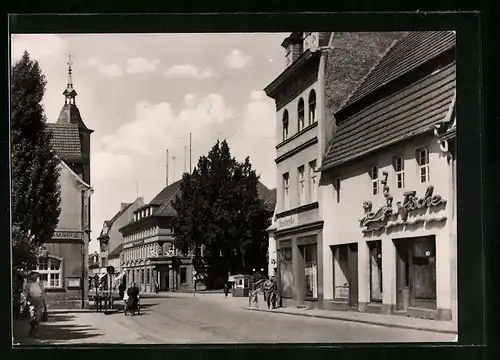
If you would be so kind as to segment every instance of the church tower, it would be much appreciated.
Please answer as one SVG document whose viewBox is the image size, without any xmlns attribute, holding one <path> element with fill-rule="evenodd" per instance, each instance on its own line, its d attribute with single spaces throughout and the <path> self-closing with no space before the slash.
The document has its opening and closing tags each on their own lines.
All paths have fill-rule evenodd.
<svg viewBox="0 0 500 360">
<path fill-rule="evenodd" d="M 72 128 L 74 137 L 78 136 L 78 139 L 73 139 L 72 144 L 79 143 L 79 156 L 74 156 L 76 152 L 72 152 L 72 156 L 65 156 L 62 153 L 62 158 L 72 169 L 76 173 L 88 184 L 90 184 L 90 136 L 94 130 L 89 129 L 84 123 L 81 117 L 80 112 L 76 104 L 76 99 L 77 93 L 73 87 L 72 74 L 72 66 L 71 55 L 69 55 L 68 68 L 68 77 L 67 86 L 63 93 L 65 98 L 65 102 L 57 120 L 56 124 L 67 129 Z"/>
</svg>

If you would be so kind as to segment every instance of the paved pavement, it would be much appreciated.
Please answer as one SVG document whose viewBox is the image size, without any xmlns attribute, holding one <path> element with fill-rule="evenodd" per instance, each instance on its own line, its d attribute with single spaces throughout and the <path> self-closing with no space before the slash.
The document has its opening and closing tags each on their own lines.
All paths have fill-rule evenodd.
<svg viewBox="0 0 500 360">
<path fill-rule="evenodd" d="M 303 343 L 318 342 L 333 343 L 356 342 L 421 342 L 454 341 L 456 335 L 409 329 L 393 328 L 356 322 L 303 316 L 291 316 L 276 312 L 247 311 L 248 298 L 226 298 L 221 294 L 184 294 L 176 293 L 141 299 L 142 314 L 134 317 L 126 316 L 121 312 L 108 315 L 93 312 L 51 313 L 49 322 L 41 324 L 39 338 L 35 343 L 48 344 L 143 344 L 232 343 Z M 17 343 L 26 344 L 30 342 L 23 336 L 29 331 L 17 322 Z"/>
</svg>

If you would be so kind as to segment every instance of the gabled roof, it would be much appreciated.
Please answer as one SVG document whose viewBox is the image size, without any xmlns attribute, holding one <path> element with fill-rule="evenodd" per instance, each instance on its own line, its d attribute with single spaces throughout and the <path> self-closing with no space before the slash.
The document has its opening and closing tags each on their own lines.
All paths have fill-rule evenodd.
<svg viewBox="0 0 500 360">
<path fill-rule="evenodd" d="M 52 138 L 51 143 L 57 155 L 61 158 L 67 161 L 74 159 L 78 159 L 82 156 L 78 125 L 70 123 L 47 123 L 47 129 L 52 132 Z"/>
<path fill-rule="evenodd" d="M 172 205 L 172 201 L 174 200 L 176 195 L 180 189 L 181 181 L 183 180 L 179 180 L 164 188 L 161 192 L 156 195 L 155 198 L 147 205 L 159 205 L 153 213 L 153 216 L 175 216 L 175 211 Z"/>
<path fill-rule="evenodd" d="M 108 220 L 103 223 L 108 227 L 108 228 L 106 232 L 104 232 L 104 229 L 102 229 L 99 238 L 106 236 L 109 232 L 111 228 L 115 221 L 127 211 L 135 202 L 139 200 L 140 199 L 136 199 L 135 201 L 131 203 L 127 203 L 126 206 L 124 206 L 113 216 L 111 220 Z"/>
<path fill-rule="evenodd" d="M 77 175 L 65 161 L 58 156 L 60 155 L 56 155 L 56 156 L 60 161 L 61 166 L 63 166 L 75 179 L 79 184 L 89 190 L 91 190 L 93 191 L 92 187 L 88 184 L 78 175 Z"/>
<path fill-rule="evenodd" d="M 123 247 L 123 243 L 120 243 L 120 245 L 116 247 L 113 251 L 108 254 L 108 259 L 111 259 L 119 257 L 122 251 Z"/>
<path fill-rule="evenodd" d="M 394 93 L 390 96 L 371 105 L 355 113 L 340 123 L 320 170 L 325 170 L 394 144 L 407 138 L 434 130 L 436 124 L 445 121 L 446 117 L 449 112 L 455 92 L 456 82 L 456 70 L 455 61 L 435 71 L 405 88 Z"/>
<path fill-rule="evenodd" d="M 409 33 L 390 48 L 386 55 L 371 69 L 368 75 L 358 87 L 351 95 L 345 103 L 343 107 L 347 107 L 386 84 L 407 73 L 428 61 L 438 56 L 445 51 L 454 47 L 456 42 L 456 37 L 454 31 L 416 31 Z"/>
</svg>

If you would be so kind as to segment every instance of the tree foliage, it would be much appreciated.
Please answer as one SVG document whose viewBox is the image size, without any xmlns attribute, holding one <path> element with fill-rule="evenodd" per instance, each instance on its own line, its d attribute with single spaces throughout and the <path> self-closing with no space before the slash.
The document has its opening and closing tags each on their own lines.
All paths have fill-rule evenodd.
<svg viewBox="0 0 500 360">
<path fill-rule="evenodd" d="M 26 51 L 21 60 L 16 63 L 11 70 L 11 157 L 12 187 L 12 244 L 13 248 L 12 261 L 15 270 L 26 270 L 36 265 L 36 253 L 42 244 L 51 239 L 57 225 L 60 212 L 60 194 L 58 160 L 51 146 L 51 133 L 46 126 L 46 119 L 41 101 L 45 91 L 46 81 L 38 63 L 30 59 L 29 55 Z"/>
<path fill-rule="evenodd" d="M 216 287 L 226 281 L 229 273 L 248 273 L 254 268 L 265 267 L 267 246 L 267 228 L 270 224 L 271 213 L 259 197 L 257 185 L 259 178 L 253 169 L 248 157 L 242 164 L 231 157 L 229 146 L 226 141 L 221 142 L 217 141 L 207 156 L 202 156 L 192 174 L 184 174 L 180 187 L 180 192 L 173 204 L 177 214 L 173 224 L 176 246 L 185 252 L 194 253 L 195 266 L 202 262 L 208 266 L 207 286 Z"/>
</svg>

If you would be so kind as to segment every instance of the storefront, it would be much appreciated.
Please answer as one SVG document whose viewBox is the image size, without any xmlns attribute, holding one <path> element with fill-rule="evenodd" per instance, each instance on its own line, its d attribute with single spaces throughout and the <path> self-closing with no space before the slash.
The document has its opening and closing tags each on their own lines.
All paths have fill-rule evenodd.
<svg viewBox="0 0 500 360">
<path fill-rule="evenodd" d="M 280 295 L 284 306 L 290 305 L 305 306 L 312 308 L 320 307 L 322 296 L 322 274 L 321 265 L 322 221 L 318 221 L 311 223 L 307 223 L 297 226 L 285 227 L 296 222 L 290 222 L 288 218 L 285 221 L 278 219 L 277 224 L 278 229 L 275 234 L 276 238 L 278 259 L 277 264 L 277 278 Z M 300 213 L 295 218 L 299 224 Z"/>
</svg>

